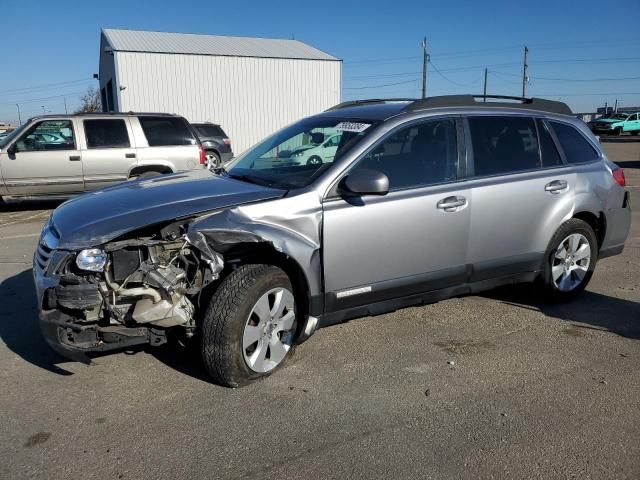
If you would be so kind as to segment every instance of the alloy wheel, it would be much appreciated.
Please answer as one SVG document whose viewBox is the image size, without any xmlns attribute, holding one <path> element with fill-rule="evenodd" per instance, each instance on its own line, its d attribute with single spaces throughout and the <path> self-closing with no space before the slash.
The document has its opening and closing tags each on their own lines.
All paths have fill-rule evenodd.
<svg viewBox="0 0 640 480">
<path fill-rule="evenodd" d="M 261 296 L 254 306 L 245 324 L 243 336 L 243 356 L 248 367 L 255 372 L 266 373 L 277 367 L 284 359 L 291 348 L 293 342 L 295 330 L 295 319 L 294 296 L 288 289 L 280 287 L 271 290 Z"/>
<path fill-rule="evenodd" d="M 569 292 L 575 289 L 581 284 L 588 272 L 591 261 L 591 247 L 587 238 L 583 235 L 579 233 L 573 233 L 565 238 L 559 245 L 556 250 L 551 259 L 551 273 L 553 282 L 556 288 L 563 292 Z"/>
</svg>

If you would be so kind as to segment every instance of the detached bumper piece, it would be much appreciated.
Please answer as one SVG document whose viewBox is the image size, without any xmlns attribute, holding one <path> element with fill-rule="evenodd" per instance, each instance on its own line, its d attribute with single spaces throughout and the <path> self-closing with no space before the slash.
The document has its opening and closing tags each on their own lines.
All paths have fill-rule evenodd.
<svg viewBox="0 0 640 480">
<path fill-rule="evenodd" d="M 167 340 L 164 330 L 147 327 L 138 327 L 134 328 L 116 325 L 102 326 L 93 324 L 87 325 L 75 323 L 73 318 L 57 310 L 40 312 L 40 324 L 43 335 L 48 344 L 58 353 L 72 360 L 87 364 L 92 363 L 87 353 L 98 353 L 124 349 L 135 346 L 149 344 L 156 346 L 164 344 Z"/>
</svg>

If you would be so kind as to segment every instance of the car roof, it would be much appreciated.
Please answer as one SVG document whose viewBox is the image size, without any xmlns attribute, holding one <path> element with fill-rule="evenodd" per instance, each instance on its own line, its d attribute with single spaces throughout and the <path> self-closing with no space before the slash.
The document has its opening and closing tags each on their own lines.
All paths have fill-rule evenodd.
<svg viewBox="0 0 640 480">
<path fill-rule="evenodd" d="M 104 117 L 106 118 L 116 116 L 118 117 L 123 116 L 151 116 L 174 117 L 181 117 L 180 115 L 167 113 L 155 112 L 84 112 L 69 114 L 54 114 L 38 115 L 30 118 L 29 120 L 45 119 L 50 118 L 54 119 L 65 118 L 83 117 L 87 116 L 96 117 Z"/>
<path fill-rule="evenodd" d="M 384 120 L 403 113 L 412 113 L 422 111 L 441 111 L 445 112 L 452 109 L 459 112 L 461 110 L 479 112 L 512 111 L 517 110 L 521 111 L 544 112 L 562 115 L 572 115 L 572 111 L 565 103 L 561 102 L 538 98 L 531 98 L 491 95 L 450 95 L 429 97 L 422 99 L 370 99 L 344 102 L 333 107 L 324 112 L 320 116 L 349 118 L 353 119 Z"/>
</svg>

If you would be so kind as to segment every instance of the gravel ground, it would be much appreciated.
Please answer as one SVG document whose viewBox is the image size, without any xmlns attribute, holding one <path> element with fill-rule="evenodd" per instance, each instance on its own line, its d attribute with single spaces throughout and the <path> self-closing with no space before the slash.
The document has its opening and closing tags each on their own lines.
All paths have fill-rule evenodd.
<svg viewBox="0 0 640 480">
<path fill-rule="evenodd" d="M 0 478 L 63 478 L 67 479 L 158 478 L 519 478 L 640 479 L 640 218 L 636 210 L 625 254 L 601 261 L 587 291 L 574 303 L 554 306 L 538 303 L 525 285 L 362 319 L 322 330 L 299 349 L 287 366 L 269 379 L 236 391 L 210 384 L 195 354 L 168 348 L 103 356 L 91 367 L 65 361 L 46 346 L 39 333 L 30 270 L 31 257 L 42 225 L 54 203 L 27 203 L 5 207 L 0 214 L 0 382 L 3 386 L 0 398 Z M 640 142 L 630 140 L 605 143 L 609 156 L 625 167 L 633 205 L 640 205 Z"/>
</svg>

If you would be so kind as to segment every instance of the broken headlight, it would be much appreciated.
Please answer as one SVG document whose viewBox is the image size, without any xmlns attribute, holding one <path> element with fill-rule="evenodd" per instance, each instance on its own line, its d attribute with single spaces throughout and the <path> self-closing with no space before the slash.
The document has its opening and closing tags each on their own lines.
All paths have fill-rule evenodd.
<svg viewBox="0 0 640 480">
<path fill-rule="evenodd" d="M 82 270 L 97 272 L 102 272 L 107 260 L 107 255 L 102 249 L 85 249 L 78 253 L 76 257 L 76 265 Z"/>
</svg>

